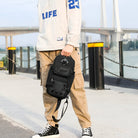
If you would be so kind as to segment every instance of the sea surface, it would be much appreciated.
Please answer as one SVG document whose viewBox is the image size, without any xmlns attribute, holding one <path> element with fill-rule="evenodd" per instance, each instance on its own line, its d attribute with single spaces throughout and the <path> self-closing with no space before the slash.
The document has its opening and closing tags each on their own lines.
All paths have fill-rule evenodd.
<svg viewBox="0 0 138 138">
<path fill-rule="evenodd" d="M 0 52 L 0 60 L 2 60 L 2 59 L 5 55 L 6 54 L 1 54 Z"/>
<path fill-rule="evenodd" d="M 123 51 L 123 64 L 130 65 L 130 66 L 134 66 L 138 67 L 138 51 Z M 104 58 L 104 69 L 108 70 L 110 72 L 119 76 L 120 73 L 119 64 L 114 63 Z M 125 67 L 124 65 L 124 77 L 128 78 L 137 79 L 138 79 L 138 68 L 133 68 Z M 104 52 L 104 56 L 118 63 L 119 63 L 119 52 L 111 51 L 107 52 Z M 105 71 L 104 70 L 104 74 L 108 76 L 116 76 L 114 75 L 113 75 Z M 89 67 L 88 62 L 88 57 L 86 60 L 86 69 L 90 68 Z M 88 69 L 86 73 L 88 74 L 89 73 Z M 86 55 L 88 55 L 87 53 Z"/>
<path fill-rule="evenodd" d="M 138 67 L 138 51 L 123 51 L 123 64 L 132 66 L 132 67 L 129 67 L 124 66 L 124 77 L 129 78 L 133 78 L 138 79 L 138 68 L 133 68 L 133 67 L 134 66 Z M 115 74 L 119 75 L 119 65 L 112 62 L 106 59 L 104 59 L 104 67 L 111 72 L 115 73 Z M 110 52 L 108 53 L 104 53 L 105 56 L 117 62 L 119 62 L 119 56 L 117 51 L 117 53 L 115 52 Z M 105 75 L 110 75 L 110 74 L 105 72 Z"/>
<path fill-rule="evenodd" d="M 123 51 L 123 55 L 124 63 L 125 64 L 132 66 L 136 66 L 138 67 L 138 51 Z M 109 71 L 117 75 L 119 75 L 119 65 L 112 62 L 106 59 L 104 59 L 104 68 Z M 138 68 L 135 68 L 124 67 L 124 77 L 128 78 L 137 79 L 138 79 Z M 119 56 L 118 52 L 104 52 L 104 56 L 105 56 L 117 62 L 119 62 Z M 31 57 L 30 67 L 36 68 L 36 58 L 33 58 L 37 56 L 36 55 L 35 50 L 34 52 L 30 52 L 30 59 Z M 28 64 L 27 59 L 27 51 L 24 51 L 23 54 L 23 67 L 26 68 L 27 68 Z M 16 56 L 17 66 L 20 66 L 20 61 L 19 56 L 20 58 L 20 53 L 18 52 L 17 51 Z M 105 71 L 104 74 L 110 76 L 115 76 Z M 89 68 L 88 61 L 88 59 L 86 59 L 86 68 Z M 0 54 L 0 60 L 6 55 L 4 54 Z M 88 74 L 89 72 L 87 71 L 86 73 Z"/>
</svg>

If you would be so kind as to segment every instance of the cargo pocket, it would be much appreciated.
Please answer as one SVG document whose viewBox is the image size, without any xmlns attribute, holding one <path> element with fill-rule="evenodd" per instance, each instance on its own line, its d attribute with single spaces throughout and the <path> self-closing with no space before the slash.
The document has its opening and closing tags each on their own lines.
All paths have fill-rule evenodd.
<svg viewBox="0 0 138 138">
<path fill-rule="evenodd" d="M 41 69 L 41 85 L 44 87 L 46 87 L 46 83 L 48 75 L 49 69 L 50 69 L 50 65 L 46 66 L 43 66 Z"/>
<path fill-rule="evenodd" d="M 77 47 L 76 50 L 74 49 L 71 55 L 71 56 L 74 60 L 75 62 L 75 66 L 81 65 L 80 64 L 80 58 L 79 49 Z"/>
<path fill-rule="evenodd" d="M 77 74 L 76 73 L 74 80 L 74 85 L 75 89 L 80 89 L 84 88 L 84 79 L 81 73 Z"/>
</svg>

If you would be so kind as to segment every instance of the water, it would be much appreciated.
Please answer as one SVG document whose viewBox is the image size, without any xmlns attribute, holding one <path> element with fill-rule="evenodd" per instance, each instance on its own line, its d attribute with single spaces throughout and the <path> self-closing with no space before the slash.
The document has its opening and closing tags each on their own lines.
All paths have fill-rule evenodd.
<svg viewBox="0 0 138 138">
<path fill-rule="evenodd" d="M 135 66 L 138 66 L 138 51 L 123 51 L 124 64 Z M 108 59 L 104 59 L 104 68 L 115 74 L 119 75 L 119 65 L 107 60 Z M 125 67 L 124 68 L 124 77 L 135 79 L 138 79 L 138 69 L 131 68 Z M 118 58 L 119 60 L 118 51 L 117 53 L 115 52 L 110 52 L 108 53 L 104 53 L 105 56 L 115 61 L 119 62 L 119 61 Z M 23 51 L 23 68 L 27 68 L 28 67 L 27 56 L 27 50 L 25 51 Z M 18 52 L 16 52 L 16 57 L 17 57 L 16 61 L 17 63 L 17 67 L 21 66 L 20 65 L 20 61 L 19 56 L 20 58 L 20 53 Z M 36 59 L 32 59 L 30 63 L 30 67 L 33 67 L 35 70 L 36 63 Z M 30 52 L 30 58 L 36 57 L 36 55 L 35 50 Z M 1 59 L 1 58 L 5 56 L 5 54 L 0 54 L 0 61 Z M 88 68 L 88 59 L 86 59 L 86 68 Z M 114 76 L 106 72 L 104 72 L 104 74 L 110 76 Z M 88 74 L 88 69 L 86 73 Z M 87 54 L 86 55 L 87 57 Z"/>
<path fill-rule="evenodd" d="M 124 64 L 130 65 L 133 66 L 137 66 L 138 68 L 138 51 L 123 51 Z M 109 71 L 117 75 L 119 75 L 119 65 L 112 62 L 106 59 L 104 59 L 104 68 Z M 128 78 L 137 79 L 138 79 L 138 69 L 131 68 L 125 67 L 124 68 L 124 77 Z M 115 61 L 119 62 L 119 56 L 118 52 L 111 52 L 107 53 L 104 53 L 104 57 L 105 56 Z M 112 76 L 116 77 L 114 75 L 110 74 L 105 71 L 104 70 L 104 74 L 108 76 Z M 86 60 L 86 69 L 87 69 L 89 68 L 88 63 L 88 57 Z M 89 71 L 87 70 L 86 73 L 87 74 L 89 74 Z M 87 57 L 87 54 L 86 55 Z"/>
<path fill-rule="evenodd" d="M 6 55 L 1 53 L 0 53 L 0 60 L 2 60 L 2 58 Z"/>
<path fill-rule="evenodd" d="M 35 52 L 30 52 L 30 68 L 32 68 L 32 66 L 34 70 L 36 67 L 36 52 L 34 51 Z M 22 67 L 24 68 L 28 68 L 28 55 L 27 50 L 25 51 L 23 51 L 22 54 L 23 59 L 22 60 Z M 20 52 L 17 52 L 16 55 L 16 59 L 17 67 L 20 67 Z"/>
<path fill-rule="evenodd" d="M 133 66 L 137 66 L 138 67 L 138 55 L 138 51 L 125 51 L 124 54 L 124 64 L 132 65 Z M 134 78 L 138 79 L 138 69 L 137 67 L 137 69 L 132 68 L 124 67 L 124 73 L 125 77 L 132 78 Z"/>
<path fill-rule="evenodd" d="M 30 68 L 36 69 L 36 55 L 35 48 L 34 47 L 30 47 Z M 22 56 L 23 60 L 22 58 L 22 67 L 24 68 L 28 68 L 28 58 L 27 47 L 23 47 L 22 49 L 23 49 Z M 17 48 L 16 53 L 16 67 L 20 67 L 20 52 L 19 48 Z M 7 55 L 3 53 L 0 53 L 0 59 L 1 61 L 3 56 L 4 57 Z"/>
<path fill-rule="evenodd" d="M 137 66 L 138 67 L 138 51 L 123 51 L 123 55 L 124 63 L 125 64 L 133 66 Z M 111 72 L 113 72 L 115 74 L 119 75 L 119 65 L 107 60 L 108 59 L 104 59 L 104 67 Z M 126 67 L 124 67 L 124 77 L 129 78 L 131 78 L 138 79 L 138 68 L 137 69 Z M 119 58 L 118 53 L 110 52 L 112 53 L 105 53 L 104 55 L 109 58 L 110 58 L 115 61 L 119 62 Z M 105 72 L 105 75 L 109 75 L 113 76 L 110 74 Z"/>
</svg>

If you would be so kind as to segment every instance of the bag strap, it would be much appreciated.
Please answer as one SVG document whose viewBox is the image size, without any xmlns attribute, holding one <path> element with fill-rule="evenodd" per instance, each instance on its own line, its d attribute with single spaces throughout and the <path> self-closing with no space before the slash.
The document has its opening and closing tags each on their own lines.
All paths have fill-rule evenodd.
<svg viewBox="0 0 138 138">
<path fill-rule="evenodd" d="M 62 111 L 60 118 L 61 119 L 56 119 L 55 116 L 52 116 L 52 117 L 54 121 L 55 122 L 59 122 L 61 120 L 65 113 L 68 107 L 68 101 L 69 97 L 67 95 L 66 101 L 64 103 Z M 61 99 L 58 99 L 57 104 L 55 111 L 56 112 L 58 110 L 61 103 Z M 66 103 L 66 108 L 65 106 Z"/>
</svg>

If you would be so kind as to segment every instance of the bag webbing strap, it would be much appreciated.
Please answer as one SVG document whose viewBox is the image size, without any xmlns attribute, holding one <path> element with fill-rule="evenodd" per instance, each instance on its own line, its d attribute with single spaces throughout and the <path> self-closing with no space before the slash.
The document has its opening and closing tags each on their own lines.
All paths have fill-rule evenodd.
<svg viewBox="0 0 138 138">
<path fill-rule="evenodd" d="M 62 111 L 60 118 L 61 119 L 56 119 L 55 116 L 52 116 L 52 117 L 54 121 L 55 122 L 59 122 L 61 120 L 65 113 L 68 107 L 68 97 L 67 97 L 65 102 L 64 103 Z M 57 104 L 55 111 L 55 113 L 58 109 L 61 103 L 61 99 L 58 99 Z M 65 106 L 66 103 L 66 108 Z"/>
<path fill-rule="evenodd" d="M 58 99 L 57 104 L 55 111 L 56 112 L 58 110 L 61 103 L 61 99 Z"/>
</svg>

